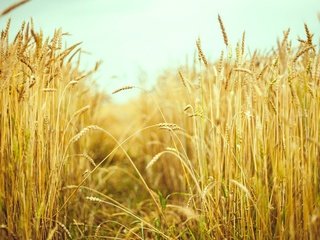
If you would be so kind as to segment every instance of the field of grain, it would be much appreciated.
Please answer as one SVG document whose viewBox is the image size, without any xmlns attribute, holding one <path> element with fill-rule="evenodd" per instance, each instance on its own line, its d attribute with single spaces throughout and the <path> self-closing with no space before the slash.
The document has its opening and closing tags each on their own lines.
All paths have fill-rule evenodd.
<svg viewBox="0 0 320 240">
<path fill-rule="evenodd" d="M 65 48 L 62 43 L 65 33 L 57 29 L 51 38 L 36 30 L 32 21 L 23 23 L 20 30 L 9 38 L 10 23 L 1 31 L 0 46 L 0 239 L 263 239 L 316 239 L 320 234 L 320 58 L 318 43 L 305 23 L 305 37 L 293 42 L 289 39 L 290 29 L 283 32 L 283 36 L 269 53 L 247 52 L 245 32 L 236 46 L 230 46 L 222 18 L 217 16 L 225 46 L 216 62 L 209 60 L 202 49 L 200 38 L 196 40 L 195 48 L 197 52 L 193 63 L 163 72 L 153 90 L 147 90 L 140 86 L 126 86 L 114 90 L 113 94 L 124 94 L 128 91 L 138 91 L 139 96 L 123 104 L 113 103 L 108 95 L 94 87 L 94 73 L 99 70 L 99 62 L 91 71 L 85 72 L 80 69 L 81 45 L 75 44 Z"/>
</svg>

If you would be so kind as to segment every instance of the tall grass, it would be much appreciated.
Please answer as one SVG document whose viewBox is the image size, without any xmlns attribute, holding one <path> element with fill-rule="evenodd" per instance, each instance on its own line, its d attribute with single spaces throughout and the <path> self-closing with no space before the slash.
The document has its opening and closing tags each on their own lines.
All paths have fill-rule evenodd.
<svg viewBox="0 0 320 240">
<path fill-rule="evenodd" d="M 275 49 L 268 54 L 261 54 L 258 50 L 251 55 L 246 52 L 245 33 L 234 49 L 229 41 L 224 24 L 219 15 L 218 19 L 225 47 L 218 62 L 211 62 L 202 50 L 200 38 L 196 42 L 198 56 L 192 65 L 183 66 L 177 70 L 168 70 L 160 77 L 155 90 L 148 92 L 136 86 L 126 86 L 112 93 L 123 94 L 127 91 L 141 91 L 141 96 L 123 105 L 110 103 L 102 105 L 100 94 L 91 91 L 83 81 L 93 73 L 80 72 L 77 58 L 80 51 L 77 44 L 62 50 L 61 38 L 64 34 L 60 30 L 56 31 L 52 39 L 45 39 L 41 33 L 36 33 L 32 24 L 24 24 L 12 43 L 8 39 L 8 27 L 1 33 L 0 52 L 0 102 L 1 106 L 0 127 L 0 236 L 11 239 L 111 238 L 118 239 L 316 239 L 320 232 L 319 156 L 320 152 L 320 130 L 319 51 L 307 26 L 305 39 L 299 39 L 297 47 L 289 39 L 290 30 L 286 31 Z"/>
</svg>

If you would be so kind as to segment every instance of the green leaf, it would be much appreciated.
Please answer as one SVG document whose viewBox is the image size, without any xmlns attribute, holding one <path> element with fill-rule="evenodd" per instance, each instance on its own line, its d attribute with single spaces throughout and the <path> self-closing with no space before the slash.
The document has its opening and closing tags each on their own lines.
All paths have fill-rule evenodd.
<svg viewBox="0 0 320 240">
<path fill-rule="evenodd" d="M 167 203 L 167 199 L 163 196 L 161 192 L 158 190 L 158 194 L 160 203 L 163 211 L 164 209 L 165 211 Z"/>
</svg>

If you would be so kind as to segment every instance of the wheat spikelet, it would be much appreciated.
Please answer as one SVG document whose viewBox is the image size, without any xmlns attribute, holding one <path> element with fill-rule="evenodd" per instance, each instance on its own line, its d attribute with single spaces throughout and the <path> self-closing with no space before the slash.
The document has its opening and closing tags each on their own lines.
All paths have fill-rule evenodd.
<svg viewBox="0 0 320 240">
<path fill-rule="evenodd" d="M 90 109 L 90 105 L 87 105 L 83 107 L 74 113 L 73 116 L 74 117 L 81 114 L 86 111 Z"/>
<path fill-rule="evenodd" d="M 42 91 L 47 92 L 55 92 L 58 90 L 55 88 L 43 88 Z"/>
<path fill-rule="evenodd" d="M 77 154 L 74 156 L 82 157 L 86 159 L 87 159 L 95 168 L 96 164 L 92 158 L 86 153 L 81 153 L 83 154 Z"/>
<path fill-rule="evenodd" d="M 244 55 L 245 49 L 245 33 L 246 35 L 245 30 L 242 35 L 241 47 L 241 51 L 242 55 Z"/>
<path fill-rule="evenodd" d="M 72 80 L 68 82 L 68 85 L 72 85 L 73 86 L 79 83 L 77 82 L 79 81 L 73 80 Z"/>
<path fill-rule="evenodd" d="M 175 124 L 171 123 L 160 123 L 155 126 L 157 126 L 161 129 L 176 130 L 184 130 Z"/>
<path fill-rule="evenodd" d="M 132 89 L 136 87 L 134 86 L 125 86 L 123 87 L 122 87 L 113 91 L 112 94 L 115 94 L 122 91 Z"/>
<path fill-rule="evenodd" d="M 183 110 L 185 112 L 193 107 L 189 104 L 188 105 L 187 104 Z"/>
<path fill-rule="evenodd" d="M 255 50 L 251 58 L 250 65 L 251 66 L 248 68 L 253 69 L 255 68 L 255 66 L 257 58 L 257 53 L 258 55 L 257 50 Z"/>
<path fill-rule="evenodd" d="M 172 152 L 176 153 L 176 154 L 180 155 L 180 151 L 179 153 L 178 149 L 170 147 L 166 147 L 166 150 Z"/>
<path fill-rule="evenodd" d="M 307 41 L 300 38 L 296 39 L 302 44 L 306 44 L 307 42 Z"/>
<path fill-rule="evenodd" d="M 82 44 L 82 42 L 78 42 L 80 43 L 77 43 L 73 45 L 67 49 L 63 51 L 63 52 L 59 54 L 58 59 L 62 61 L 63 61 L 65 57 L 66 57 L 77 47 Z M 61 48 L 60 45 L 59 48 Z"/>
<path fill-rule="evenodd" d="M 87 196 L 86 199 L 93 202 L 98 202 L 102 203 L 104 201 L 96 197 L 91 196 Z"/>
<path fill-rule="evenodd" d="M 236 46 L 236 55 L 235 66 L 238 66 L 241 62 L 242 56 L 242 52 L 241 47 L 239 41 Z"/>
<path fill-rule="evenodd" d="M 29 34 L 30 28 L 30 24 L 29 21 L 26 25 L 26 28 L 24 33 L 24 37 L 25 41 L 29 41 L 30 37 Z"/>
<path fill-rule="evenodd" d="M 217 68 L 219 74 L 220 73 L 221 73 L 223 66 L 224 52 L 225 51 L 221 51 L 221 52 L 218 64 L 218 70 Z"/>
<path fill-rule="evenodd" d="M 303 55 L 303 54 L 307 52 L 308 52 L 311 48 L 314 52 L 315 50 L 313 45 L 310 45 L 308 46 L 302 50 L 297 54 L 293 60 L 294 63 L 297 61 L 299 57 Z"/>
<path fill-rule="evenodd" d="M 267 69 L 269 65 L 267 65 L 269 64 L 265 65 L 257 77 L 257 81 L 258 80 L 262 77 L 264 73 Z"/>
<path fill-rule="evenodd" d="M 54 35 L 51 41 L 51 45 L 50 43 L 49 47 L 52 51 L 51 54 L 51 58 L 55 58 L 54 53 L 56 49 L 59 49 L 59 45 L 61 44 L 62 31 L 60 27 L 58 30 L 55 30 Z"/>
<path fill-rule="evenodd" d="M 1 33 L 1 39 L 3 40 L 7 39 L 10 26 L 11 22 L 11 20 L 10 18 L 7 22 L 5 29 L 5 31 L 4 29 Z M 7 43 L 8 45 L 8 42 Z"/>
<path fill-rule="evenodd" d="M 284 37 L 281 44 L 281 47 L 285 47 L 283 46 L 287 43 L 290 32 L 290 27 L 288 30 L 284 32 Z"/>
<path fill-rule="evenodd" d="M 58 221 L 55 221 L 65 232 L 70 239 L 72 239 L 72 236 L 70 232 L 65 225 Z"/>
<path fill-rule="evenodd" d="M 199 37 L 196 42 L 197 49 L 198 51 L 199 59 L 201 59 L 205 66 L 208 68 L 208 63 L 206 58 L 202 50 L 201 45 L 201 41 Z"/>
<path fill-rule="evenodd" d="M 314 34 L 311 34 L 308 27 L 306 23 L 304 25 L 305 32 L 307 37 L 307 41 L 306 41 L 308 45 L 313 45 L 312 41 L 313 35 Z"/>
<path fill-rule="evenodd" d="M 31 65 L 26 58 L 27 57 L 20 57 L 20 59 L 19 60 L 23 63 L 29 68 L 32 73 L 34 73 L 35 72 L 33 67 Z"/>
<path fill-rule="evenodd" d="M 97 126 L 95 125 L 91 125 L 83 129 L 77 134 L 73 137 L 71 138 L 70 143 L 71 144 L 78 141 L 80 138 L 86 134 L 91 130 L 99 130 L 101 129 Z"/>
<path fill-rule="evenodd" d="M 276 114 L 277 114 L 277 110 L 272 100 L 270 98 L 269 103 L 269 104 L 271 108 L 274 112 Z"/>
<path fill-rule="evenodd" d="M 224 139 L 225 147 L 229 146 L 230 138 L 230 127 L 227 123 L 225 130 L 225 135 Z"/>
<path fill-rule="evenodd" d="M 15 40 L 17 52 L 18 56 L 23 54 L 21 52 L 22 47 L 23 35 L 20 31 L 17 35 Z"/>
<path fill-rule="evenodd" d="M 253 74 L 250 70 L 243 68 L 235 68 L 232 70 L 236 71 L 246 73 L 250 75 L 254 75 Z"/>
<path fill-rule="evenodd" d="M 251 193 L 250 192 L 246 186 L 245 186 L 241 183 L 233 179 L 230 179 L 230 182 L 234 184 L 239 187 L 242 191 L 246 193 L 247 196 L 251 199 L 252 199 Z"/>
<path fill-rule="evenodd" d="M 14 4 L 13 4 L 4 10 L 0 13 L 0 16 L 3 16 L 7 14 L 18 7 L 30 1 L 28 0 L 21 0 L 21 1 Z"/>
<path fill-rule="evenodd" d="M 98 238 L 98 234 L 103 223 L 102 223 L 98 225 L 95 231 L 94 238 L 97 239 Z"/>
<path fill-rule="evenodd" d="M 166 152 L 161 152 L 157 154 L 150 160 L 151 161 L 147 164 L 146 169 L 148 169 L 149 168 L 157 162 L 161 156 L 162 155 Z"/>
<path fill-rule="evenodd" d="M 34 39 L 35 43 L 36 43 L 36 47 L 37 49 L 40 48 L 42 40 L 40 35 L 42 34 L 38 34 L 33 30 L 35 29 L 31 29 L 31 34 Z"/>
<path fill-rule="evenodd" d="M 90 72 L 85 74 L 84 74 L 74 79 L 74 81 L 78 81 L 86 77 L 91 74 Z"/>
<path fill-rule="evenodd" d="M 227 48 L 229 44 L 228 41 L 228 36 L 227 36 L 223 22 L 220 16 L 221 15 L 218 15 L 218 19 L 220 27 L 223 37 L 224 42 L 226 46 Z"/>
<path fill-rule="evenodd" d="M 312 83 L 308 83 L 307 85 L 307 89 L 310 94 L 312 97 L 313 98 L 315 98 L 315 94 L 313 89 L 317 89 L 315 87 L 310 84 Z"/>
<path fill-rule="evenodd" d="M 75 57 L 77 53 L 81 52 L 81 48 L 78 48 L 69 58 L 67 62 L 70 63 L 74 57 Z"/>
<path fill-rule="evenodd" d="M 226 73 L 225 89 L 226 91 L 228 88 L 229 84 L 232 72 L 233 72 L 233 69 L 228 69 Z"/>
</svg>

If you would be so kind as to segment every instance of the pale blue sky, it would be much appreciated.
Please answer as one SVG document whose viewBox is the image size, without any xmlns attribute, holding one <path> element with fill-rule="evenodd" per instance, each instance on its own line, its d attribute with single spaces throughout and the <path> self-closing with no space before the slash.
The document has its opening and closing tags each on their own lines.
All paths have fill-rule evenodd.
<svg viewBox="0 0 320 240">
<path fill-rule="evenodd" d="M 291 27 L 291 39 L 296 39 L 298 35 L 303 36 L 304 32 L 303 23 L 306 22 L 314 33 L 319 32 L 320 23 L 317 18 L 317 14 L 320 10 L 320 4 L 318 0 L 229 0 L 102 0 L 32 0 L 31 2 L 13 11 L 8 17 L 12 17 L 12 30 L 17 30 L 23 21 L 33 17 L 36 27 L 43 29 L 44 33 L 52 35 L 55 28 L 61 27 L 64 31 L 73 34 L 66 39 L 69 44 L 79 41 L 83 41 L 83 48 L 92 54 L 83 59 L 84 67 L 93 66 L 96 60 L 103 60 L 101 71 L 96 75 L 99 85 L 109 92 L 118 87 L 138 84 L 138 77 L 142 69 L 147 73 L 150 85 L 155 82 L 155 78 L 165 68 L 178 66 L 184 63 L 186 55 L 192 56 L 194 51 L 196 38 L 200 35 L 205 53 L 213 58 L 219 55 L 224 46 L 217 20 L 217 13 L 221 15 L 231 42 L 235 44 L 241 37 L 242 32 L 246 30 L 247 46 L 252 50 L 258 48 L 262 50 L 268 50 L 275 45 L 277 37 L 281 36 L 283 31 Z M 0 10 L 16 1 L 9 0 L 1 0 Z M 0 20 L 0 26 L 4 24 L 7 17 Z M 320 34 L 315 34 L 317 41 Z"/>
</svg>

